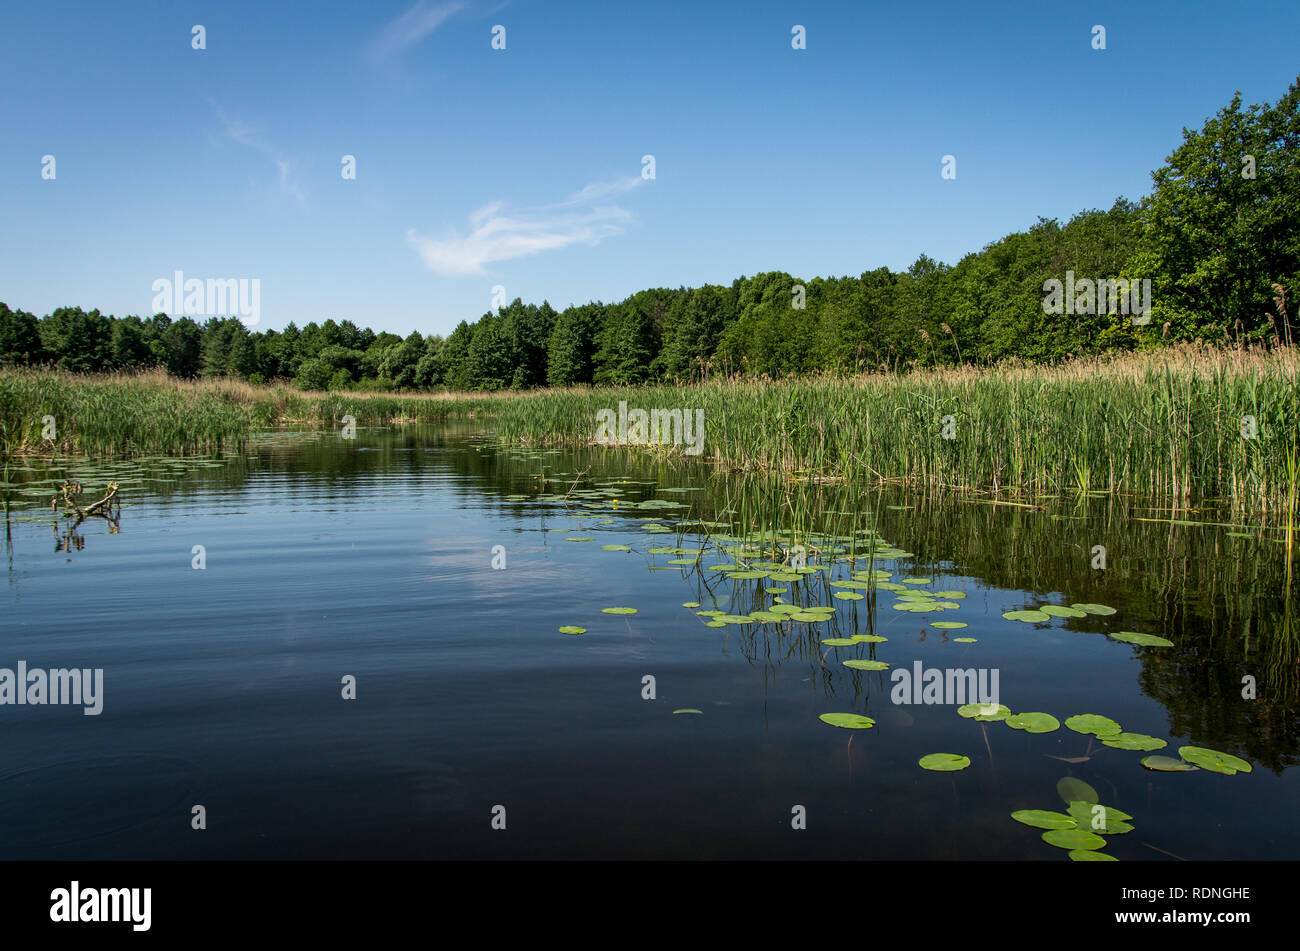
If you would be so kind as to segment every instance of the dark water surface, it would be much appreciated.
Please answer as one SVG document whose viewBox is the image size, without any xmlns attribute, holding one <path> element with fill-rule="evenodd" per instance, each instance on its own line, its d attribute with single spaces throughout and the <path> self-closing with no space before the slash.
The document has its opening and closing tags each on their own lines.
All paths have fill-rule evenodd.
<svg viewBox="0 0 1300 951">
<path fill-rule="evenodd" d="M 1021 809 L 1065 810 L 1056 783 L 1070 774 L 1095 787 L 1103 803 L 1131 814 L 1134 831 L 1108 837 L 1106 851 L 1122 860 L 1293 858 L 1300 854 L 1296 630 L 1278 531 L 1254 525 L 1170 524 L 1170 513 L 1110 499 L 1044 501 L 1042 510 L 893 491 L 853 501 L 852 527 L 872 529 L 914 557 L 875 566 L 968 596 L 942 615 L 900 613 L 882 590 L 870 619 L 864 601 L 834 601 L 822 575 L 810 602 L 839 606 L 833 623 L 707 626 L 684 602 L 733 613 L 771 604 L 771 580 L 731 580 L 707 568 L 733 559 L 710 549 L 698 564 L 661 570 L 675 555 L 647 553 L 654 546 L 701 547 L 698 534 L 646 533 L 648 517 L 671 529 L 688 516 L 748 529 L 707 468 L 618 450 L 536 453 L 494 449 L 462 428 L 262 437 L 244 455 L 127 492 L 118 530 L 90 518 L 70 536 L 51 517 L 9 523 L 0 622 L 0 666 L 104 668 L 104 711 L 96 718 L 70 706 L 0 706 L 0 858 L 765 858 L 1066 860 L 1008 813 Z M 1016 712 L 1095 713 L 1168 741 L 1164 756 L 1191 742 L 1246 758 L 1253 773 L 1152 772 L 1139 765 L 1145 753 L 1114 749 L 1065 728 L 1036 735 L 958 717 L 953 706 L 892 704 L 890 673 L 846 669 L 845 657 L 875 657 L 896 667 L 996 668 L 1002 702 Z M 565 492 L 584 469 L 583 490 L 626 476 L 618 510 L 575 516 L 594 494 L 544 504 L 535 495 Z M 1076 602 L 1110 604 L 1117 614 L 1029 624 L 1003 619 L 1003 611 Z M 916 760 L 933 752 L 964 753 L 973 763 L 960 773 L 926 772 Z M 870 730 L 840 730 L 818 720 L 826 712 L 862 712 L 877 721 Z M 1105 636 L 1120 630 L 1164 635 L 1174 648 L 1140 648 Z M 820 639 L 874 631 L 888 642 L 828 649 Z M 1093 545 L 1107 546 L 1107 570 L 1090 567 Z M 207 830 L 191 830 L 193 805 L 206 807 Z M 1205 512 L 1171 516 L 1184 521 L 1231 522 Z M 506 831 L 491 828 L 495 805 L 506 807 Z M 793 807 L 806 808 L 806 830 L 791 829 Z M 950 632 L 927 626 L 940 618 L 970 625 Z M 357 699 L 342 699 L 344 676 L 356 677 Z M 644 676 L 655 677 L 656 700 L 642 699 Z M 629 507 L 658 497 L 683 508 Z M 192 569 L 194 545 L 205 547 L 206 568 Z M 1243 677 L 1255 677 L 1257 697 L 1243 700 Z M 601 614 L 613 605 L 638 608 L 633 616 Z M 580 637 L 557 633 L 562 624 L 587 627 Z M 490 566 L 499 544 L 507 567 Z"/>
</svg>

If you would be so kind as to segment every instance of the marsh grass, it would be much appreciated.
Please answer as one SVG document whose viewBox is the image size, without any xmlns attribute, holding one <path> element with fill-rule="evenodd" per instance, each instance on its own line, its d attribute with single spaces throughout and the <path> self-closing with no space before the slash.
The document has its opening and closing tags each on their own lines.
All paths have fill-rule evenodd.
<svg viewBox="0 0 1300 951">
<path fill-rule="evenodd" d="M 1010 364 L 992 368 L 944 368 L 925 372 L 786 380 L 731 378 L 690 385 L 578 388 L 511 394 L 304 392 L 285 386 L 257 386 L 235 381 L 182 382 L 157 373 L 134 376 L 76 376 L 50 371 L 0 370 L 0 430 L 7 452 L 55 448 L 96 454 L 209 450 L 242 443 L 252 429 L 289 425 L 336 427 L 350 414 L 361 425 L 440 421 L 451 417 L 490 418 L 498 435 L 519 445 L 549 446 L 593 444 L 597 411 L 619 406 L 705 410 L 704 459 L 737 471 L 780 471 L 812 482 L 846 480 L 1054 495 L 1100 491 L 1174 500 L 1227 498 L 1235 507 L 1286 512 L 1295 493 L 1294 435 L 1300 424 L 1300 355 L 1295 348 L 1245 351 L 1186 346 L 1149 353 L 1080 360 L 1056 366 Z M 43 414 L 56 416 L 60 446 L 45 446 L 39 435 Z M 675 457 L 683 447 L 653 446 L 638 449 Z M 1243 437 L 1243 418 L 1253 416 L 1257 437 Z M 942 437 L 946 417 L 951 417 L 951 440 Z"/>
</svg>

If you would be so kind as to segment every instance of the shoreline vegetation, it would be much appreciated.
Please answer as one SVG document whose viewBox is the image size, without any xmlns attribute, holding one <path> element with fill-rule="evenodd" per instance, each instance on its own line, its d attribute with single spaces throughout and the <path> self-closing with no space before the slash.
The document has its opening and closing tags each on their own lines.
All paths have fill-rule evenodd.
<svg viewBox="0 0 1300 951">
<path fill-rule="evenodd" d="M 478 418 L 501 439 L 523 446 L 596 445 L 597 414 L 626 402 L 638 407 L 684 407 L 705 412 L 702 460 L 734 470 L 778 472 L 799 481 L 891 483 L 1016 494 L 1110 493 L 1194 502 L 1221 498 L 1240 510 L 1294 512 L 1300 456 L 1300 352 L 1294 347 L 1235 349 L 1185 343 L 1151 352 L 1096 356 L 1046 366 L 1009 362 L 986 368 L 969 367 L 772 380 L 734 377 L 684 385 L 592 386 L 495 393 L 385 393 L 304 391 L 287 384 L 258 385 L 235 379 L 181 380 L 156 370 L 135 374 L 76 374 L 52 369 L 0 369 L 0 436 L 5 456 L 60 453 L 111 456 L 151 453 L 185 454 L 239 449 L 257 431 L 288 427 L 341 428 L 349 415 L 361 427 Z M 670 443 L 635 447 L 677 458 L 683 449 Z"/>
</svg>

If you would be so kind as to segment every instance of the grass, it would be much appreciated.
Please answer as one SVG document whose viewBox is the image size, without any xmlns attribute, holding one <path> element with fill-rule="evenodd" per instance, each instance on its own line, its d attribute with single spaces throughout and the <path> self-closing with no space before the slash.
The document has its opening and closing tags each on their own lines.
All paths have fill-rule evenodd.
<svg viewBox="0 0 1300 951">
<path fill-rule="evenodd" d="M 527 446 L 593 443 L 596 413 L 626 400 L 631 408 L 705 410 L 704 458 L 733 469 L 790 473 L 811 481 L 847 479 L 1034 493 L 1105 491 L 1168 499 L 1223 498 L 1244 509 L 1294 511 L 1297 473 L 1293 436 L 1300 423 L 1300 354 L 1294 349 L 1241 351 L 1188 346 L 1149 353 L 1077 361 L 1054 367 L 1027 365 L 775 381 L 735 378 L 690 385 L 544 390 L 521 394 L 435 394 L 305 393 L 286 386 L 257 386 L 231 381 L 183 382 L 158 374 L 80 377 L 52 371 L 0 370 L 0 434 L 9 453 L 54 448 L 98 454 L 211 450 L 240 444 L 253 429 L 295 424 L 335 427 L 349 414 L 361 425 L 488 416 L 501 437 Z M 59 431 L 53 447 L 41 438 L 41 416 L 53 415 Z"/>
</svg>

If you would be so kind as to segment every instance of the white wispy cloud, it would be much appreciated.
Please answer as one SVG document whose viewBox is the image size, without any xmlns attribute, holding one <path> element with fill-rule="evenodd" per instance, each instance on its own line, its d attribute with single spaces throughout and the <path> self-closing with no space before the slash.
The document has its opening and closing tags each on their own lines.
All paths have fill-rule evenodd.
<svg viewBox="0 0 1300 951">
<path fill-rule="evenodd" d="M 415 4 L 395 19 L 390 22 L 371 40 L 366 49 L 367 56 L 373 61 L 380 62 L 418 42 L 438 28 L 445 20 L 466 7 L 466 3 L 461 0 L 450 0 L 446 2 L 430 2 L 426 0 L 418 0 Z"/>
<path fill-rule="evenodd" d="M 596 204 L 631 191 L 643 183 L 640 176 L 612 181 L 592 183 L 562 201 L 530 209 L 506 210 L 502 201 L 489 202 L 470 214 L 468 234 L 462 235 L 453 229 L 443 238 L 430 238 L 408 228 L 407 239 L 430 269 L 439 274 L 450 276 L 482 274 L 485 264 L 525 257 L 578 244 L 595 245 L 606 238 L 622 233 L 626 224 L 634 220 L 632 213 L 615 204 Z"/>
<path fill-rule="evenodd" d="M 293 174 L 293 161 L 258 136 L 251 127 L 239 119 L 228 115 L 213 101 L 212 106 L 223 126 L 226 134 L 230 139 L 241 145 L 261 152 L 269 156 L 279 172 L 277 180 L 281 192 L 294 198 L 300 203 L 305 203 L 306 199 L 305 193 Z"/>
</svg>

